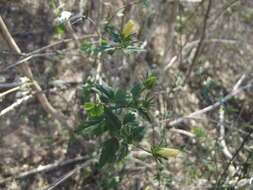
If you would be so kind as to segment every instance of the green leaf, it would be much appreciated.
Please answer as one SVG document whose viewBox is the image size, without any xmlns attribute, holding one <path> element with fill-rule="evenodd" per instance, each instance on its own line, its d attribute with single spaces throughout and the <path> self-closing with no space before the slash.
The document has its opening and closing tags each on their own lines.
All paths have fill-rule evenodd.
<svg viewBox="0 0 253 190">
<path fill-rule="evenodd" d="M 104 111 L 104 107 L 100 104 L 93 104 L 95 105 L 91 104 L 86 104 L 86 107 L 85 108 L 88 112 L 88 118 L 91 119 L 89 118 L 99 117 L 103 115 Z"/>
<path fill-rule="evenodd" d="M 107 176 L 108 177 L 103 180 L 102 181 L 101 183 L 103 184 L 104 188 L 109 190 L 110 189 L 117 189 L 117 186 L 121 183 L 122 179 L 118 176 L 115 177 Z"/>
<path fill-rule="evenodd" d="M 100 85 L 98 85 L 98 84 L 94 86 L 96 87 L 92 89 L 99 94 L 102 101 L 108 103 L 106 102 L 110 102 L 110 100 L 112 100 L 114 96 L 114 92 L 112 88 L 110 87 L 108 87 Z"/>
<path fill-rule="evenodd" d="M 102 117 L 95 117 L 87 121 L 82 122 L 80 126 L 81 127 L 86 128 L 84 127 L 88 127 L 99 123 L 102 121 L 103 121 L 104 118 Z"/>
<path fill-rule="evenodd" d="M 108 163 L 112 163 L 117 160 L 116 154 L 119 148 L 119 143 L 117 139 L 116 138 L 112 138 L 108 140 L 103 143 L 102 148 L 101 155 L 99 161 L 99 167 L 103 167 L 103 166 Z"/>
<path fill-rule="evenodd" d="M 141 117 L 150 123 L 152 123 L 152 121 L 147 112 L 142 109 L 138 109 L 138 111 Z"/>
<path fill-rule="evenodd" d="M 208 101 L 209 99 L 209 92 L 210 92 L 209 88 L 205 87 L 201 89 L 201 94 L 204 100 Z"/>
<path fill-rule="evenodd" d="M 139 97 L 141 95 L 142 89 L 141 85 L 139 83 L 135 83 L 132 89 L 131 90 L 132 95 L 135 97 Z"/>
<path fill-rule="evenodd" d="M 152 123 L 152 121 L 150 117 L 147 112 L 142 109 L 138 109 L 138 111 L 141 117 L 147 121 L 151 123 Z"/>
<path fill-rule="evenodd" d="M 97 129 L 100 125 L 100 128 L 104 118 L 102 117 L 95 117 L 87 121 L 81 123 L 77 130 L 77 134 L 81 135 L 82 134 L 98 134 L 98 130 L 99 130 L 101 129 Z M 103 130 L 107 129 L 106 128 L 102 126 Z"/>
<path fill-rule="evenodd" d="M 196 138 L 201 140 L 202 138 L 203 140 L 206 139 L 208 136 L 208 134 L 206 130 L 202 128 L 196 127 L 192 129 L 192 132 L 195 134 Z"/>
<path fill-rule="evenodd" d="M 127 47 L 123 49 L 124 53 L 129 54 L 129 53 L 138 52 L 142 52 L 146 50 L 140 47 L 132 46 L 127 46 Z"/>
<path fill-rule="evenodd" d="M 140 42 L 135 40 L 135 42 L 133 39 L 136 34 L 137 33 L 131 33 L 133 34 L 129 34 L 126 38 L 123 34 L 122 36 L 124 45 L 126 46 L 123 46 L 127 48 L 128 47 L 132 48 L 130 47 L 134 47 L 132 46 L 128 46 L 130 45 L 138 42 Z"/>
<path fill-rule="evenodd" d="M 106 125 L 112 134 L 114 134 L 118 132 L 119 132 L 119 131 L 121 127 L 121 122 L 117 117 L 112 111 L 112 110 L 106 107 L 104 108 L 105 114 L 105 121 Z"/>
<path fill-rule="evenodd" d="M 63 34 L 64 36 L 65 30 L 65 25 L 63 24 L 59 24 L 58 26 L 57 24 L 56 31 L 56 36 L 58 39 L 62 38 Z"/>
<path fill-rule="evenodd" d="M 100 45 L 103 46 L 108 45 L 108 41 L 106 40 L 100 40 Z"/>
<path fill-rule="evenodd" d="M 124 116 L 123 123 L 124 124 L 125 124 L 129 123 L 134 122 L 136 118 L 134 114 L 130 113 L 128 113 Z"/>
<path fill-rule="evenodd" d="M 92 134 L 97 135 L 95 136 L 100 136 L 105 132 L 107 131 L 106 124 L 105 126 L 104 122 L 99 123 L 98 125 L 94 126 L 94 128 L 91 133 Z"/>
<path fill-rule="evenodd" d="M 213 81 L 208 81 L 206 85 L 204 85 L 204 86 L 201 90 L 201 94 L 204 100 L 207 100 L 205 101 L 209 100 L 209 97 L 210 93 L 216 89 L 219 89 L 220 87 L 221 86 Z"/>
<path fill-rule="evenodd" d="M 229 105 L 225 105 L 224 108 L 225 113 L 228 114 L 238 113 L 240 111 L 234 107 Z"/>
<path fill-rule="evenodd" d="M 52 6 L 54 7 L 52 8 L 56 8 L 57 7 L 57 3 L 56 0 L 48 0 L 51 5 Z"/>
<path fill-rule="evenodd" d="M 85 110 L 89 111 L 93 110 L 96 106 L 98 104 L 88 103 L 86 104 L 85 105 Z"/>
<path fill-rule="evenodd" d="M 122 90 L 117 90 L 114 97 L 115 104 L 117 104 L 119 106 L 127 106 L 131 101 L 131 99 L 128 93 L 126 92 L 128 91 Z"/>
<path fill-rule="evenodd" d="M 136 142 L 140 142 L 143 138 L 145 134 L 146 130 L 146 127 L 142 126 L 141 127 L 137 127 L 132 130 L 132 136 L 134 141 Z"/>
<path fill-rule="evenodd" d="M 220 85 L 213 81 L 209 81 L 207 84 L 208 87 L 212 89 L 219 89 L 220 87 Z"/>
<path fill-rule="evenodd" d="M 120 33 L 114 26 L 108 25 L 105 27 L 105 32 L 109 34 L 109 35 L 112 39 L 114 42 L 121 43 L 122 40 L 121 39 Z"/>
<path fill-rule="evenodd" d="M 118 162 L 125 158 L 128 154 L 128 144 L 123 142 L 122 144 L 121 142 L 117 155 L 117 160 Z"/>
<path fill-rule="evenodd" d="M 80 45 L 80 50 L 83 51 L 87 52 L 89 54 L 94 54 L 95 46 L 92 42 L 85 42 Z"/>
<path fill-rule="evenodd" d="M 85 51 L 87 51 L 94 45 L 90 42 L 83 42 L 80 46 L 80 50 Z"/>
<path fill-rule="evenodd" d="M 122 128 L 121 133 L 121 135 L 128 144 L 132 144 L 133 142 L 136 143 L 140 142 L 143 138 L 145 134 L 146 130 L 146 127 L 142 126 L 137 126 L 136 128 L 136 125 L 132 125 L 128 124 L 130 125 L 126 125 Z"/>
<path fill-rule="evenodd" d="M 99 136 L 101 135 L 107 130 L 105 125 L 103 125 L 105 124 L 101 122 L 101 123 L 91 126 L 88 127 L 83 129 L 77 133 L 82 135 L 89 134 Z"/>
<path fill-rule="evenodd" d="M 108 45 L 104 45 L 102 46 L 101 46 L 95 49 L 95 53 L 100 53 L 98 52 L 105 53 L 106 53 L 110 55 L 114 55 L 113 54 L 116 50 L 117 48 L 113 46 Z"/>
<path fill-rule="evenodd" d="M 155 85 L 157 81 L 156 77 L 152 76 L 147 76 L 147 77 L 144 82 L 143 84 L 146 89 L 152 89 Z"/>
<path fill-rule="evenodd" d="M 81 90 L 82 96 L 84 102 L 88 102 L 91 96 L 93 91 L 92 88 L 95 86 L 93 85 L 97 82 L 93 79 L 91 78 L 88 78 L 84 85 L 81 86 Z"/>
<path fill-rule="evenodd" d="M 144 110 L 149 110 L 154 103 L 154 98 L 152 97 L 150 97 L 147 95 L 144 100 L 139 101 L 142 103 L 140 103 L 140 107 Z"/>
</svg>

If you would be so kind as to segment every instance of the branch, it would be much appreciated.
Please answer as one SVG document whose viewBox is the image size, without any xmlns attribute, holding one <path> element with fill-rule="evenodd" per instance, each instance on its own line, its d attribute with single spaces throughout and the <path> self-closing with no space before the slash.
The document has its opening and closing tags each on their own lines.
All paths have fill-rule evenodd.
<svg viewBox="0 0 253 190">
<path fill-rule="evenodd" d="M 225 39 L 213 38 L 211 39 L 206 39 L 202 42 L 205 43 L 218 43 L 230 45 L 238 45 L 251 46 L 253 45 L 248 44 L 248 43 L 235 40 Z M 186 51 L 191 48 L 192 48 L 200 43 L 200 40 L 197 40 L 189 42 L 183 47 L 183 54 L 186 55 L 187 55 L 187 52 Z"/>
<path fill-rule="evenodd" d="M 219 177 L 216 183 L 216 188 L 221 186 L 223 184 L 227 177 L 227 172 L 230 166 L 233 162 L 237 156 L 243 148 L 246 143 L 248 142 L 251 135 L 253 131 L 251 130 L 244 138 L 242 142 L 239 147 L 233 155 L 231 159 L 230 159 L 228 163 L 224 168 L 223 172 Z"/>
<path fill-rule="evenodd" d="M 3 73 L 7 71 L 12 68 L 24 63 L 25 63 L 31 59 L 38 57 L 41 57 L 50 55 L 54 55 L 54 53 L 46 53 L 44 54 L 33 54 L 26 57 L 18 61 L 17 62 L 10 65 L 9 65 L 3 69 L 0 70 L 0 73 Z"/>
<path fill-rule="evenodd" d="M 38 97 L 39 101 L 46 112 L 50 115 L 55 119 L 59 121 L 63 126 L 68 128 L 69 130 L 69 126 L 66 120 L 64 115 L 56 110 L 55 109 L 49 102 L 47 98 L 44 94 L 37 94 L 37 99 Z M 1 16 L 0 17 L 0 33 L 5 41 L 6 41 L 10 49 L 12 49 L 15 53 L 20 54 L 21 54 L 21 50 L 20 49 L 13 38 L 12 37 L 10 33 Z M 34 91 L 41 91 L 41 87 L 39 85 L 35 80 L 33 76 L 32 72 L 30 68 L 27 64 L 21 64 L 20 67 L 24 75 L 29 78 L 32 82 L 31 89 Z"/>
<path fill-rule="evenodd" d="M 0 111 L 0 117 L 1 117 L 10 111 L 14 109 L 18 106 L 25 101 L 30 100 L 28 99 L 32 98 L 32 95 L 27 95 L 29 96 L 26 96 L 17 100 L 16 102 L 4 109 L 5 110 Z"/>
<path fill-rule="evenodd" d="M 18 175 L 9 177 L 4 179 L 0 180 L 0 184 L 3 184 L 15 179 L 20 179 L 28 177 L 32 175 L 34 175 L 38 173 L 51 171 L 60 167 L 62 167 L 68 165 L 73 164 L 77 162 L 83 161 L 87 159 L 87 157 L 78 157 L 76 158 L 71 159 L 64 161 L 58 161 L 55 163 L 44 166 L 40 166 L 37 168 L 27 172 L 24 172 Z"/>
<path fill-rule="evenodd" d="M 185 130 L 173 128 L 169 128 L 170 131 L 184 135 L 189 137 L 194 138 L 196 135 L 192 133 Z"/>
<path fill-rule="evenodd" d="M 219 127 L 220 125 L 220 143 L 223 149 L 223 152 L 225 156 L 229 159 L 233 159 L 231 158 L 233 157 L 228 148 L 226 144 L 225 137 L 224 139 L 225 135 L 225 131 L 224 118 L 224 105 L 221 105 L 220 108 L 219 112 L 220 120 Z M 246 73 L 245 75 L 244 73 L 235 85 L 234 84 L 233 91 L 237 90 L 243 81 L 246 77 Z"/>
<path fill-rule="evenodd" d="M 229 185 L 234 187 L 236 189 L 234 190 L 248 189 L 246 188 L 251 189 L 252 189 L 252 184 L 253 176 L 252 176 L 249 178 L 240 179 L 239 181 L 237 180 L 232 180 L 228 182 Z"/>
<path fill-rule="evenodd" d="M 188 119 L 199 115 L 202 114 L 206 113 L 213 110 L 218 107 L 223 103 L 227 101 L 233 97 L 237 94 L 245 90 L 253 87 L 253 82 L 250 83 L 242 87 L 232 91 L 232 92 L 223 98 L 218 102 L 205 108 L 194 112 L 186 116 L 181 117 L 176 119 L 167 119 L 159 121 L 158 124 L 169 122 L 168 125 L 173 126 L 178 124 Z"/>
<path fill-rule="evenodd" d="M 25 63 L 29 60 L 33 59 L 34 58 L 47 56 L 54 55 L 62 53 L 66 53 L 63 51 L 70 50 L 68 49 L 60 50 L 43 53 L 39 53 L 41 52 L 63 43 L 65 43 L 73 41 L 73 39 L 65 39 L 58 41 L 51 44 L 47 45 L 43 47 L 28 53 L 23 53 L 19 54 L 15 53 L 16 54 L 11 53 L 11 55 L 17 55 L 25 57 L 19 60 L 15 63 L 9 65 L 3 69 L 0 69 L 0 73 L 3 73 L 7 71 L 12 68 L 24 63 Z M 78 38 L 80 40 L 93 37 L 95 37 L 98 35 L 91 34 L 89 35 L 85 35 Z"/>
<path fill-rule="evenodd" d="M 240 1 L 241 0 L 233 0 L 233 1 L 226 4 L 222 9 L 218 15 L 217 13 L 217 16 L 213 18 L 209 24 L 210 27 L 215 22 L 220 18 L 218 17 L 220 17 L 230 8 L 236 4 L 236 3 Z"/>
<path fill-rule="evenodd" d="M 0 99 L 7 95 L 8 94 L 9 94 L 18 90 L 22 88 L 22 86 L 19 86 L 15 87 L 6 91 L 2 93 L 0 93 Z M 1 85 L 0 87 L 1 89 Z"/>
<path fill-rule="evenodd" d="M 78 172 L 84 167 L 91 164 L 93 161 L 94 160 L 89 160 L 85 162 L 85 163 L 78 166 L 63 176 L 57 180 L 51 185 L 47 187 L 42 189 L 43 190 L 51 190 L 58 186 L 58 185 L 62 183 L 72 176 L 74 174 L 77 172 Z"/>
<path fill-rule="evenodd" d="M 3 88 L 8 88 L 21 86 L 26 83 L 22 82 L 15 82 L 13 83 L 1 83 L 0 85 L 0 89 Z"/>
<path fill-rule="evenodd" d="M 225 156 L 229 159 L 233 158 L 232 157 L 232 155 L 229 150 L 226 144 L 225 137 L 224 139 L 225 135 L 225 127 L 223 123 L 224 123 L 224 113 L 225 115 L 224 107 L 222 104 L 219 111 L 220 123 L 219 125 L 220 129 L 220 138 L 219 138 L 221 146 L 222 146 L 223 152 Z"/>
<path fill-rule="evenodd" d="M 198 44 L 197 48 L 190 65 L 188 71 L 187 69 L 186 78 L 185 76 L 184 82 L 186 82 L 186 81 L 189 77 L 192 71 L 194 65 L 200 54 L 202 50 L 202 46 L 205 39 L 206 34 L 207 22 L 209 16 L 210 10 L 211 12 L 212 0 L 209 0 L 209 1 L 206 13 L 204 17 L 203 23 L 203 27 L 200 40 Z"/>
<path fill-rule="evenodd" d="M 40 48 L 29 53 L 28 54 L 28 55 L 32 55 L 33 54 L 38 53 L 51 48 L 58 45 L 65 43 L 71 42 L 75 39 L 70 38 L 69 39 L 65 39 L 58 41 L 57 41 L 53 43 Z M 97 37 L 97 35 L 93 34 L 89 34 L 85 35 L 77 38 L 80 40 L 86 39 L 88 38 Z"/>
</svg>

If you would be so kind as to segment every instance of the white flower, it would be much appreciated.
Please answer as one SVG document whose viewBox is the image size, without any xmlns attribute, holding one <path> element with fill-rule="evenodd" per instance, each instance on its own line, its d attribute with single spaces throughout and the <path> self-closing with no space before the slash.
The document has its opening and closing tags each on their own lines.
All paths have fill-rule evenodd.
<svg viewBox="0 0 253 190">
<path fill-rule="evenodd" d="M 68 21 L 72 14 L 71 12 L 67 11 L 62 11 L 59 17 L 58 16 L 58 21 L 61 23 L 63 23 L 67 21 Z"/>
</svg>

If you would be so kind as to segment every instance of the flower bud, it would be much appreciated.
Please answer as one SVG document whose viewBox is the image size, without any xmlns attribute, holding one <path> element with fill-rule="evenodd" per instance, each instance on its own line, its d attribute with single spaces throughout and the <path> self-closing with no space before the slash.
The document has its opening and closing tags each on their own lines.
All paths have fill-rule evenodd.
<svg viewBox="0 0 253 190">
<path fill-rule="evenodd" d="M 136 26 L 136 25 L 134 21 L 133 20 L 129 20 L 125 25 L 123 29 L 122 34 L 125 38 L 132 34 L 132 32 L 133 34 Z"/>
<path fill-rule="evenodd" d="M 178 157 L 176 156 L 182 152 L 180 150 L 171 148 L 157 147 L 154 152 L 155 154 L 156 155 L 163 158 L 169 158 L 174 157 L 172 158 Z"/>
</svg>

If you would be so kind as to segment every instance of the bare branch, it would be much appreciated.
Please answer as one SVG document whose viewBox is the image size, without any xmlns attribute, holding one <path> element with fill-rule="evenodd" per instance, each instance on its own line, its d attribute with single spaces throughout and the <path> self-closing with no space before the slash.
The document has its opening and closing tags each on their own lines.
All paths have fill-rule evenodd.
<svg viewBox="0 0 253 190">
<path fill-rule="evenodd" d="M 196 51 L 191 62 L 186 74 L 186 76 L 184 80 L 185 83 L 188 78 L 189 78 L 192 71 L 194 65 L 198 58 L 201 53 L 202 49 L 202 46 L 206 36 L 207 23 L 211 9 L 212 5 L 212 0 L 209 0 L 207 9 L 206 13 L 204 17 L 203 24 L 203 28 L 201 34 L 200 40 L 196 49 Z"/>
<path fill-rule="evenodd" d="M 213 20 L 209 23 L 209 27 L 210 26 L 220 18 L 227 10 L 233 6 L 238 2 L 241 0 L 234 0 L 230 2 L 229 2 L 224 6 L 220 12 L 221 13 L 218 13 L 214 19 L 211 19 Z"/>
<path fill-rule="evenodd" d="M 41 57 L 50 55 L 54 55 L 52 53 L 48 54 L 48 53 L 44 54 L 34 54 L 26 57 L 18 61 L 17 62 L 10 65 L 9 65 L 3 69 L 1 71 L 0 69 L 0 73 L 6 72 L 7 71 L 12 68 L 24 63 L 25 63 L 33 58 L 37 57 Z"/>
<path fill-rule="evenodd" d="M 15 179 L 22 179 L 38 173 L 51 171 L 61 167 L 63 167 L 67 165 L 73 164 L 77 162 L 83 161 L 87 159 L 87 157 L 78 157 L 64 161 L 58 161 L 52 164 L 51 164 L 44 166 L 40 166 L 37 168 L 30 171 L 24 172 L 16 176 L 13 176 L 0 180 L 0 184 L 3 184 Z"/>
<path fill-rule="evenodd" d="M 33 54 L 38 53 L 51 48 L 58 45 L 65 43 L 71 42 L 75 39 L 69 38 L 71 39 L 64 39 L 53 43 L 46 46 L 40 48 L 29 53 L 28 54 L 28 55 L 32 55 Z M 90 38 L 98 36 L 94 34 L 89 34 L 85 35 L 77 38 L 80 40 L 81 40 L 85 39 Z"/>
<path fill-rule="evenodd" d="M 93 161 L 94 160 L 89 160 L 85 162 L 85 163 L 78 166 L 63 176 L 57 180 L 56 181 L 56 182 L 51 185 L 47 187 L 42 189 L 43 190 L 51 190 L 58 186 L 58 185 L 62 183 L 72 176 L 74 174 L 78 172 L 84 167 L 90 165 Z"/>
<path fill-rule="evenodd" d="M 232 155 L 229 150 L 226 144 L 225 137 L 224 139 L 225 135 L 225 128 L 223 124 L 224 122 L 224 107 L 222 104 L 219 111 L 220 121 L 220 125 L 219 123 L 220 131 L 220 138 L 219 136 L 221 147 L 222 145 L 224 155 L 229 159 L 233 158 L 232 157 Z"/>
<path fill-rule="evenodd" d="M 163 123 L 170 122 L 167 124 L 173 126 L 178 124 L 188 119 L 199 115 L 202 114 L 206 113 L 215 109 L 221 105 L 223 103 L 227 101 L 239 93 L 245 90 L 253 87 L 253 82 L 250 83 L 244 86 L 233 91 L 229 94 L 223 98 L 218 102 L 205 108 L 194 112 L 186 116 L 181 117 L 176 119 L 167 119 L 159 121 L 158 124 Z"/>
<path fill-rule="evenodd" d="M 41 104 L 45 111 L 55 119 L 59 121 L 63 126 L 69 129 L 68 124 L 66 120 L 64 115 L 56 110 L 54 108 L 49 102 L 45 94 L 37 94 L 37 96 Z M 6 41 L 9 47 L 18 54 L 22 53 L 21 52 L 20 48 L 18 46 L 15 41 L 12 37 L 10 33 L 1 16 L 0 17 L 0 33 L 5 41 Z M 40 86 L 34 79 L 32 72 L 30 68 L 27 64 L 21 64 L 20 66 L 22 71 L 26 77 L 28 77 L 32 82 L 31 89 L 35 91 L 41 91 L 41 87 Z"/>
<path fill-rule="evenodd" d="M 26 96 L 17 100 L 16 102 L 4 109 L 5 110 L 0 111 L 0 117 L 1 117 L 10 111 L 14 109 L 22 103 L 28 100 L 34 96 L 30 95 L 27 95 L 29 96 Z"/>
<path fill-rule="evenodd" d="M 22 86 L 19 86 L 15 87 L 6 91 L 2 93 L 0 93 L 0 99 L 7 95 L 8 94 L 16 91 L 20 89 L 21 87 Z"/>
</svg>

